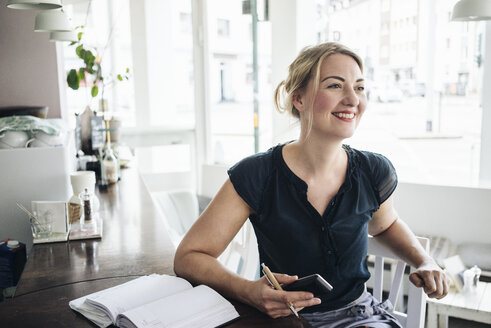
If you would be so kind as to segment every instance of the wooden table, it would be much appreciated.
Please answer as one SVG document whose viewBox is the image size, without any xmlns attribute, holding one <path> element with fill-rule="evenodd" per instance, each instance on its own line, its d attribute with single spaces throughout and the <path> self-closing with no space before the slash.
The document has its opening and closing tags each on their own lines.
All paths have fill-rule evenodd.
<svg viewBox="0 0 491 328">
<path fill-rule="evenodd" d="M 132 168 L 123 171 L 122 180 L 117 184 L 96 192 L 102 204 L 99 213 L 103 220 L 103 238 L 98 240 L 86 240 L 34 245 L 32 249 L 16 290 L 14 299 L 0 303 L 0 323 L 2 327 L 96 327 L 93 323 L 69 308 L 68 302 L 73 299 L 126 282 L 139 276 L 154 273 L 173 275 L 173 261 L 175 250 L 166 231 L 164 219 L 157 210 L 136 169 Z M 244 304 L 231 300 L 241 316 L 240 319 L 230 324 L 229 328 L 250 327 L 311 327 L 304 319 L 297 320 L 292 316 L 286 318 L 274 320 L 255 309 Z"/>
<path fill-rule="evenodd" d="M 462 318 L 463 319 L 491 324 L 491 283 L 479 282 L 475 291 L 465 293 L 463 292 L 459 293 L 452 289 L 447 296 L 440 300 L 432 299 L 428 299 L 428 305 L 427 328 L 448 328 L 448 317 Z"/>
</svg>

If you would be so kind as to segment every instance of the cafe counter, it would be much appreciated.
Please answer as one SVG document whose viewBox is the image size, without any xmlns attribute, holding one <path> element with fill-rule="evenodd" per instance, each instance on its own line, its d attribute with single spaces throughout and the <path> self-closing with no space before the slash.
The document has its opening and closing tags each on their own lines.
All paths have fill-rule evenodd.
<svg viewBox="0 0 491 328">
<path fill-rule="evenodd" d="M 165 219 L 155 206 L 135 167 L 122 170 L 122 180 L 116 184 L 96 191 L 101 204 L 98 214 L 103 222 L 103 238 L 34 245 L 31 251 L 17 287 L 14 298 L 0 303 L 0 323 L 5 327 L 94 327 L 95 325 L 77 312 L 71 310 L 67 304 L 70 300 L 135 279 L 140 276 L 154 273 L 174 275 L 173 264 L 175 249 L 166 231 Z M 292 316 L 285 318 L 273 320 L 250 306 L 231 300 L 241 317 L 226 327 L 310 327 L 304 319 L 297 319 Z"/>
</svg>

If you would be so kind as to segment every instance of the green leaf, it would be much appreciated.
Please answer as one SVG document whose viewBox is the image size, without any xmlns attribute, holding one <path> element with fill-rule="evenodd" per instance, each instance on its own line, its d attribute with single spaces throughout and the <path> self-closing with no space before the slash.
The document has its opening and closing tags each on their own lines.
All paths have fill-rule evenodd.
<svg viewBox="0 0 491 328">
<path fill-rule="evenodd" d="M 117 77 L 119 81 L 123 81 L 123 78 L 120 73 L 119 75 L 118 73 Z"/>
<path fill-rule="evenodd" d="M 95 57 L 92 52 L 93 51 L 87 50 L 85 54 L 86 57 L 91 61 L 95 61 Z"/>
<path fill-rule="evenodd" d="M 126 73 L 129 73 L 130 71 L 130 69 L 128 68 L 126 68 Z"/>
<path fill-rule="evenodd" d="M 81 32 L 80 31 L 77 35 L 79 42 L 81 40 L 83 33 Z"/>
<path fill-rule="evenodd" d="M 67 77 L 67 81 L 68 85 L 71 89 L 76 90 L 79 88 L 79 75 L 78 77 L 77 72 L 75 69 L 71 69 L 68 74 Z"/>
<path fill-rule="evenodd" d="M 91 93 L 92 97 L 96 97 L 98 93 L 98 89 L 97 85 L 94 85 L 91 90 Z"/>
<path fill-rule="evenodd" d="M 88 51 L 84 51 L 82 60 L 83 59 L 86 65 L 91 67 L 93 66 L 95 61 L 95 57 L 90 50 L 86 50 Z"/>
<path fill-rule="evenodd" d="M 70 42 L 69 46 L 72 46 L 78 43 L 74 41 L 73 41 L 71 42 Z"/>
<path fill-rule="evenodd" d="M 79 80 L 84 80 L 85 78 L 85 72 L 83 68 L 80 68 L 78 72 L 78 76 Z"/>
<path fill-rule="evenodd" d="M 83 59 L 83 53 L 81 52 L 84 52 L 83 45 L 79 45 L 76 49 L 75 51 L 78 57 Z"/>
</svg>

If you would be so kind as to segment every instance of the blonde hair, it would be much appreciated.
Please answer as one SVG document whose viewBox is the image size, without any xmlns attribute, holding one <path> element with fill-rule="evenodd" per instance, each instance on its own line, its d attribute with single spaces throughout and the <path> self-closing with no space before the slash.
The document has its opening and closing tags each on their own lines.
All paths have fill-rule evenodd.
<svg viewBox="0 0 491 328">
<path fill-rule="evenodd" d="M 316 95 L 319 87 L 320 72 L 320 68 L 324 59 L 329 56 L 335 54 L 343 54 L 352 57 L 356 62 L 363 74 L 363 66 L 362 59 L 353 51 L 347 47 L 341 44 L 333 42 L 328 42 L 304 48 L 293 62 L 289 66 L 289 72 L 287 78 L 279 83 L 274 92 L 274 102 L 275 106 L 280 113 L 288 112 L 296 118 L 300 118 L 300 113 L 293 104 L 293 98 L 300 90 L 305 90 L 310 80 L 313 79 L 313 83 L 312 96 Z M 310 131 L 312 125 L 313 111 L 309 110 L 308 127 L 307 131 Z M 309 104 L 311 109 L 313 103 Z"/>
</svg>

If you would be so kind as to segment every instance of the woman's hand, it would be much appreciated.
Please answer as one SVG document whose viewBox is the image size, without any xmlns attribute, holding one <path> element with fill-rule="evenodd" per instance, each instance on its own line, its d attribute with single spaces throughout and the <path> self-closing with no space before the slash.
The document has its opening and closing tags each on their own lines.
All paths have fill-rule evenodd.
<svg viewBox="0 0 491 328">
<path fill-rule="evenodd" d="M 449 287 L 449 283 L 445 273 L 443 271 L 437 264 L 432 261 L 431 262 L 427 262 L 417 268 L 417 270 L 409 275 L 409 279 L 415 286 L 423 288 L 428 297 L 440 299 L 447 295 Z"/>
<path fill-rule="evenodd" d="M 315 298 L 313 294 L 309 292 L 295 292 L 279 291 L 272 288 L 264 275 L 261 279 L 252 282 L 249 292 L 249 298 L 251 305 L 273 318 L 278 318 L 293 314 L 286 303 L 291 302 L 296 310 L 299 311 L 306 307 L 316 305 L 321 303 L 320 298 Z M 298 276 L 291 276 L 284 274 L 273 273 L 277 280 L 281 284 L 286 284 L 291 283 L 297 280 Z"/>
<path fill-rule="evenodd" d="M 409 279 L 415 286 L 423 288 L 426 294 L 431 298 L 441 299 L 448 294 L 449 284 L 445 274 L 429 255 L 421 245 L 407 225 L 399 218 L 393 206 L 393 196 L 391 195 L 380 207 L 374 214 L 372 219 L 369 224 L 368 232 L 379 242 L 383 245 L 387 247 L 395 254 L 404 261 L 417 269 L 409 275 Z"/>
</svg>

